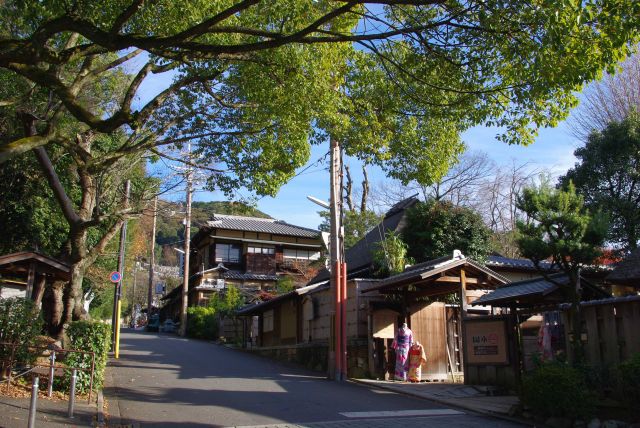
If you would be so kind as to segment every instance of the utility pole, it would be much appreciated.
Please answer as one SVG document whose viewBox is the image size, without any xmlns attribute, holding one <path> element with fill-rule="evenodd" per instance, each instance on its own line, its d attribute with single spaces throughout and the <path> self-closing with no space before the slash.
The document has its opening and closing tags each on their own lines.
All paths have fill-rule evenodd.
<svg viewBox="0 0 640 428">
<path fill-rule="evenodd" d="M 136 259 L 134 262 L 133 273 L 133 283 L 132 288 L 131 307 L 135 308 L 136 287 L 137 283 L 137 273 L 139 260 Z"/>
<path fill-rule="evenodd" d="M 182 302 L 180 324 L 180 336 L 186 336 L 187 326 L 188 291 L 189 285 L 189 270 L 190 248 L 191 209 L 192 191 L 192 167 L 189 165 L 186 172 L 187 185 L 186 194 L 186 207 L 185 226 L 184 249 L 184 270 L 183 277 Z M 189 143 L 189 162 L 191 162 L 191 146 Z"/>
<path fill-rule="evenodd" d="M 347 350 L 346 329 L 346 266 L 344 262 L 343 247 L 342 208 L 343 203 L 342 192 L 342 151 L 339 141 L 332 137 L 330 141 L 330 185 L 331 189 L 330 196 L 331 267 L 331 287 L 334 300 L 333 325 L 332 338 L 329 349 L 328 374 L 330 378 L 340 381 L 346 379 L 346 356 Z"/>
<path fill-rule="evenodd" d="M 157 219 L 157 212 L 158 198 L 157 195 L 154 199 L 153 215 L 150 256 L 149 271 L 148 291 L 147 300 L 147 320 L 149 320 L 151 315 L 152 306 L 153 300 L 153 288 L 154 276 L 155 254 L 155 242 Z"/>
<path fill-rule="evenodd" d="M 117 269 L 120 274 L 120 279 L 114 290 L 114 301 L 112 321 L 112 351 L 117 353 L 119 330 L 119 318 L 121 294 L 124 276 L 126 243 L 127 225 L 127 220 L 125 220 L 121 228 L 120 237 Z M 126 180 L 125 189 L 124 208 L 128 207 L 130 192 L 130 180 Z"/>
</svg>

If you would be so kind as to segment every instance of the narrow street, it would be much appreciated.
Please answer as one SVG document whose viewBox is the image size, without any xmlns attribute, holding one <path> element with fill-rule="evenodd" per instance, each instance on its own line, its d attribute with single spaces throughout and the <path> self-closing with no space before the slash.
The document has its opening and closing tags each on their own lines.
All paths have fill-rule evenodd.
<svg viewBox="0 0 640 428">
<path fill-rule="evenodd" d="M 514 427 L 519 426 L 505 421 L 469 414 L 431 402 L 350 382 L 338 383 L 328 380 L 316 373 L 207 342 L 183 339 L 176 336 L 129 330 L 124 330 L 122 336 L 120 360 L 110 362 L 105 389 L 105 395 L 112 421 L 143 426 L 181 427 L 188 426 L 257 426 L 285 424 L 324 427 L 416 426 L 445 427 Z"/>
</svg>

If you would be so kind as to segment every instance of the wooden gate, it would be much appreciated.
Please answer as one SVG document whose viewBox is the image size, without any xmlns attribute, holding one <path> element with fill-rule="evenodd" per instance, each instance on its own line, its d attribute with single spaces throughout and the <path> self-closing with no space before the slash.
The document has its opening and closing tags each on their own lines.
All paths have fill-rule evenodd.
<svg viewBox="0 0 640 428">
<path fill-rule="evenodd" d="M 411 329 L 414 335 L 414 341 L 418 341 L 424 346 L 427 362 L 422 371 L 422 380 L 437 381 L 447 381 L 449 378 L 447 356 L 447 344 L 446 311 L 445 304 L 440 302 L 436 302 L 428 305 L 421 304 L 410 307 L 411 319 Z"/>
</svg>

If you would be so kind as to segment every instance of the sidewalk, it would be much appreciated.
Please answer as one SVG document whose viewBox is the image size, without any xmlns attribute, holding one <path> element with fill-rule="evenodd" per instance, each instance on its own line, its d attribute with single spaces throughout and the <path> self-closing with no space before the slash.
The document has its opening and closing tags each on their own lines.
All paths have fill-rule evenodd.
<svg viewBox="0 0 640 428">
<path fill-rule="evenodd" d="M 488 387 L 449 383 L 438 383 L 432 382 L 410 383 L 364 379 L 353 379 L 355 382 L 434 401 L 444 404 L 486 415 L 506 417 L 511 419 L 515 408 L 519 403 L 519 398 L 513 395 L 492 396 L 487 393 L 491 391 Z"/>
<path fill-rule="evenodd" d="M 52 400 L 39 397 L 37 402 L 36 427 L 52 427 L 56 428 L 69 427 L 88 427 L 93 426 L 92 424 L 96 411 L 95 403 L 91 404 L 87 404 L 86 400 L 76 400 L 73 418 L 67 418 L 68 405 L 68 401 L 58 400 Z M 13 398 L 0 395 L 0 427 L 12 428 L 13 427 L 25 428 L 28 424 L 30 398 Z"/>
</svg>

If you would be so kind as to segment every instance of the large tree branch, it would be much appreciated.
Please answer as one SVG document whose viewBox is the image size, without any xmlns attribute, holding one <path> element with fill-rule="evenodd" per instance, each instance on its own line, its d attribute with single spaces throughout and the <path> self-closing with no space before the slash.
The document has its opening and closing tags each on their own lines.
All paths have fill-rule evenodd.
<svg viewBox="0 0 640 428">
<path fill-rule="evenodd" d="M 80 216 L 76 213 L 74 205 L 70 198 L 68 196 L 57 174 L 44 147 L 37 147 L 34 152 L 44 174 L 65 217 L 71 226 L 72 225 L 82 222 Z"/>
<path fill-rule="evenodd" d="M 116 34 L 120 32 L 123 27 L 139 10 L 145 1 L 146 0 L 134 0 L 115 20 L 109 32 Z"/>
<path fill-rule="evenodd" d="M 50 143 L 60 141 L 58 135 L 55 133 L 51 133 L 44 135 L 36 135 L 23 137 L 4 144 L 0 145 L 0 165 L 12 157 L 19 154 L 24 153 L 33 149 L 44 146 Z"/>
<path fill-rule="evenodd" d="M 126 220 L 126 217 L 121 217 L 114 222 L 104 234 L 100 239 L 96 245 L 89 250 L 86 256 L 82 261 L 83 266 L 87 267 L 92 265 L 104 250 L 108 244 L 113 238 L 120 229 Z"/>
</svg>

